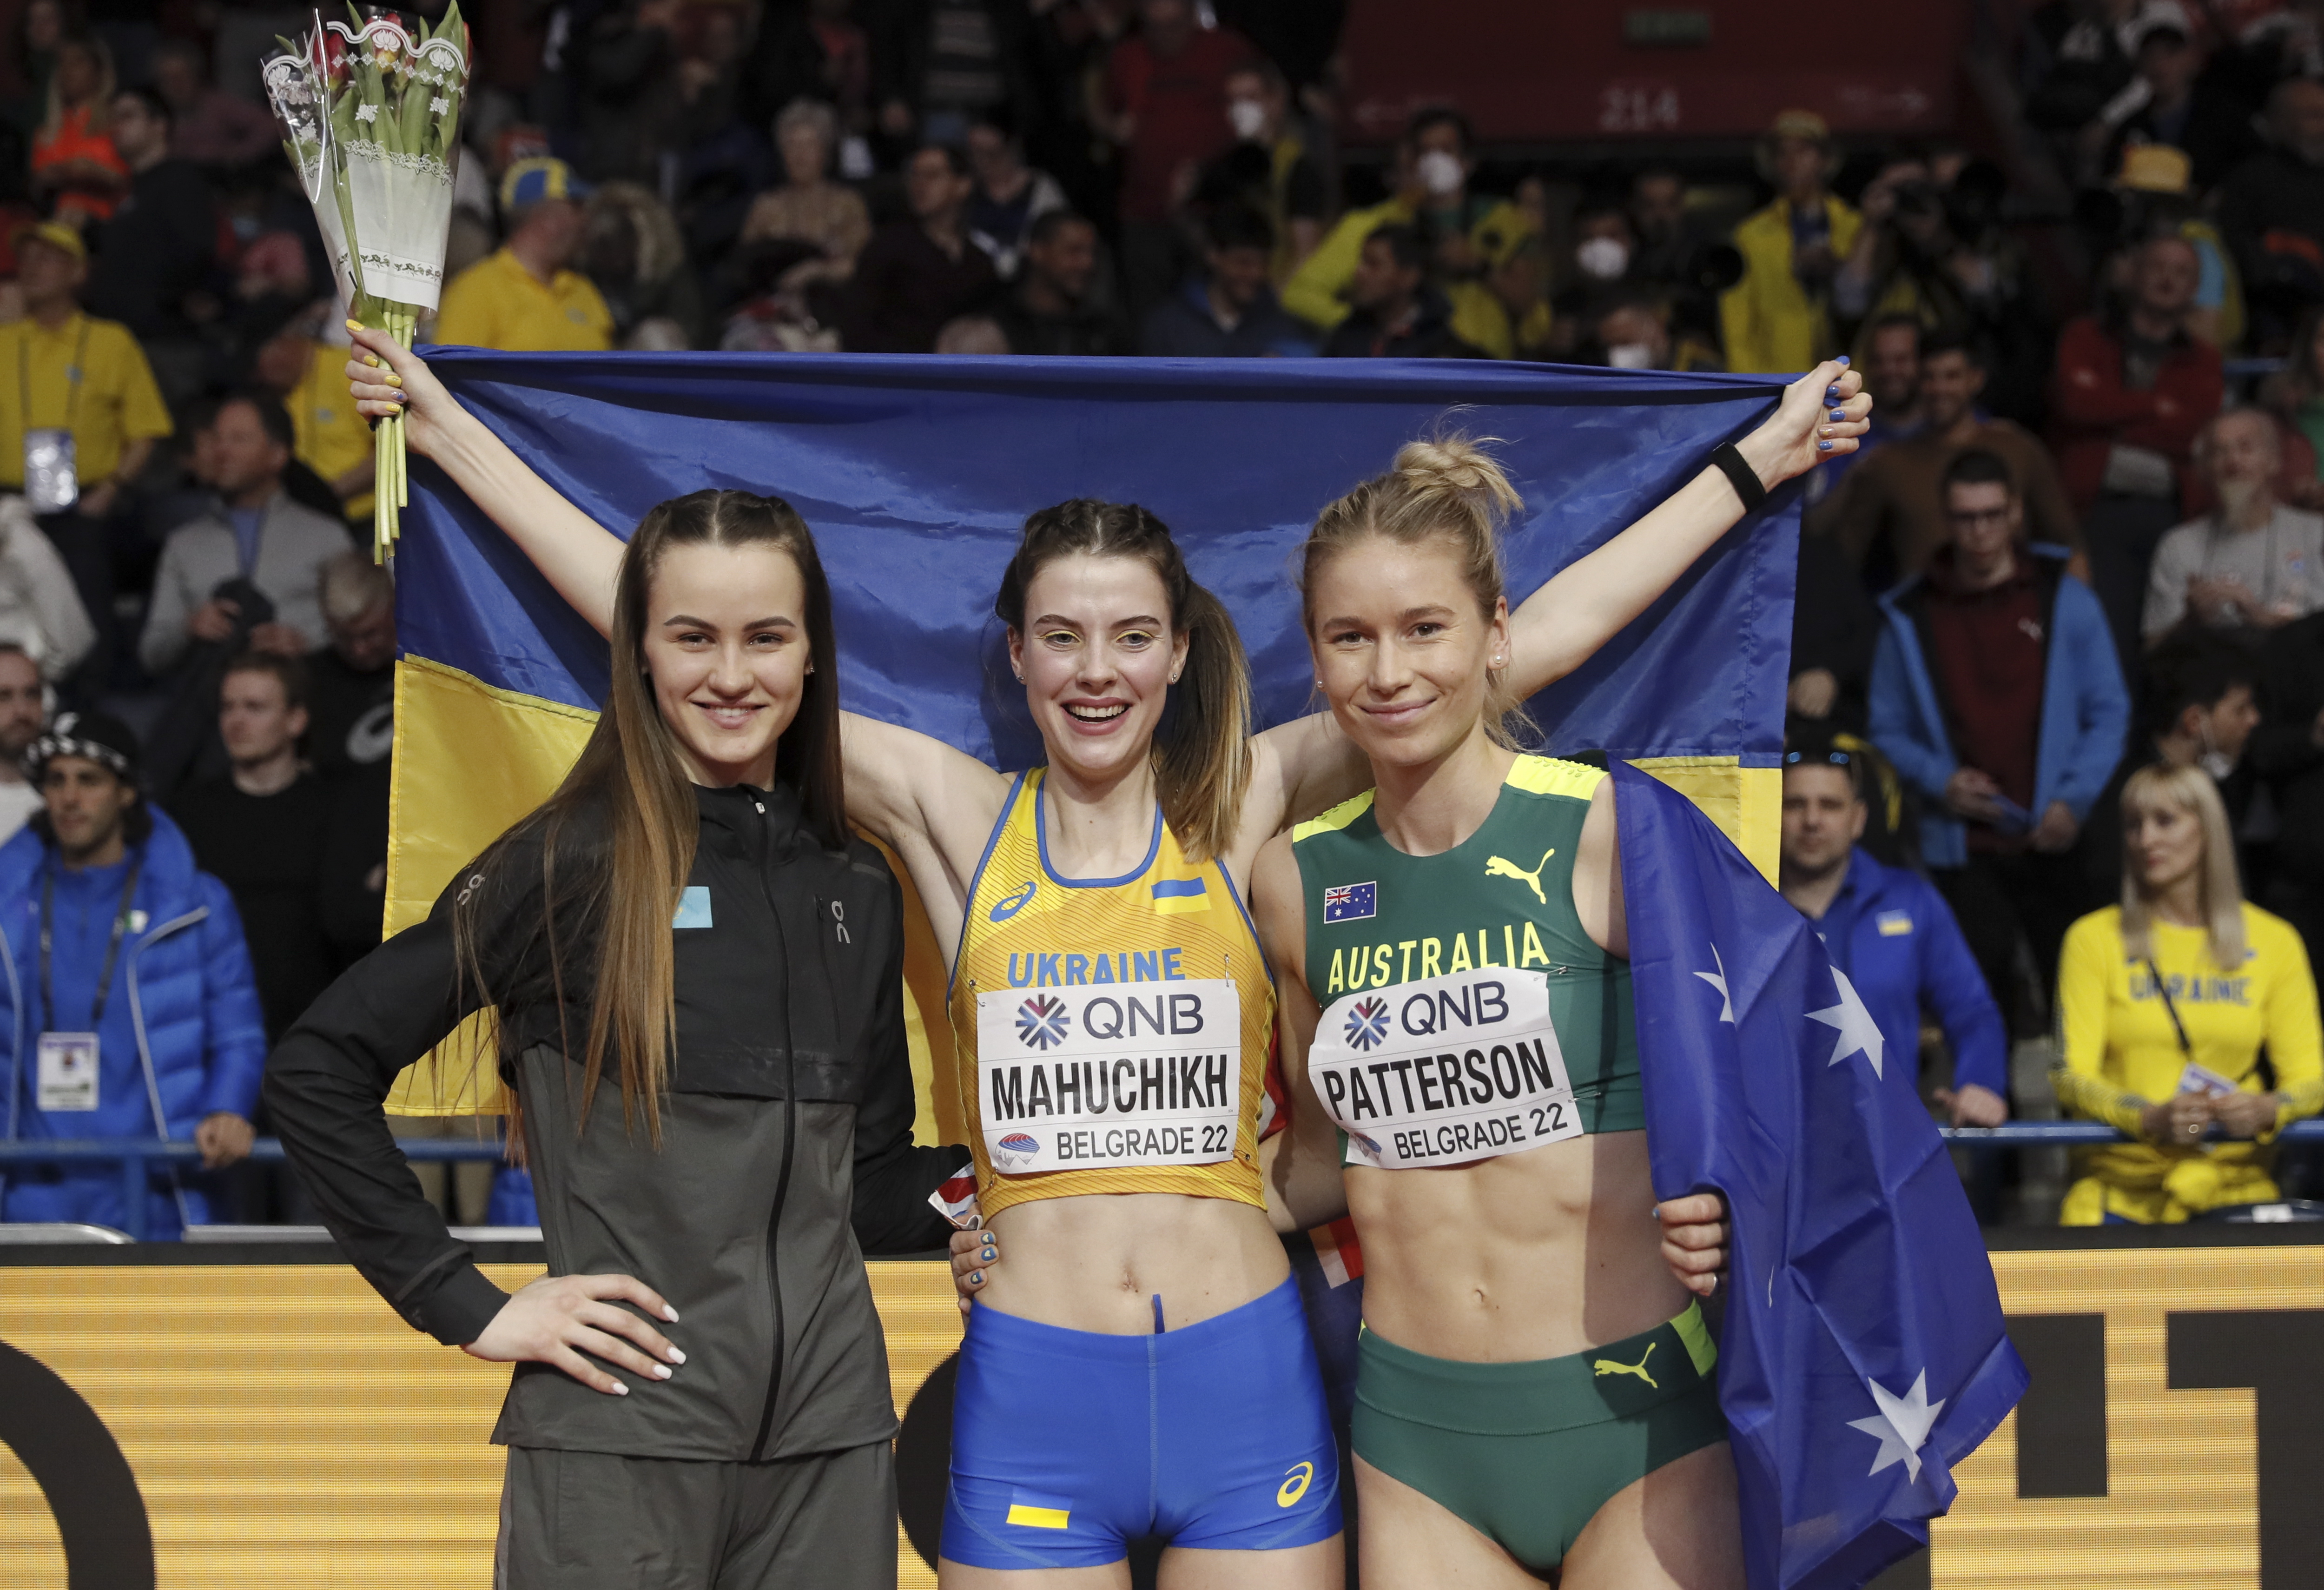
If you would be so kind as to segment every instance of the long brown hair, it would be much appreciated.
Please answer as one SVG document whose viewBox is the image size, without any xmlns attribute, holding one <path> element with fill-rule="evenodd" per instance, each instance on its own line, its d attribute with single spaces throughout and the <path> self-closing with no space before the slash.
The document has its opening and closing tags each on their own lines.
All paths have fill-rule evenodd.
<svg viewBox="0 0 2324 1590">
<path fill-rule="evenodd" d="M 2151 804 L 2175 808 L 2195 818 L 2203 837 L 2199 870 L 2199 906 L 2206 925 L 2210 957 L 2221 970 L 2232 972 L 2243 966 L 2246 946 L 2241 890 L 2232 828 L 2222 800 L 2210 775 L 2199 766 L 2160 763 L 2138 769 L 2126 780 L 2121 796 L 2125 851 L 2120 927 L 2126 956 L 2140 961 L 2152 956 L 2152 905 L 2140 878 L 2136 858 L 2130 855 L 2139 815 Z"/>
<path fill-rule="evenodd" d="M 829 587 L 809 528 L 785 501 L 733 490 L 704 490 L 656 505 L 641 522 L 620 562 L 610 642 L 613 665 L 606 702 L 588 742 L 555 794 L 486 850 L 475 871 L 489 879 L 517 843 L 540 836 L 541 912 L 538 925 L 562 1027 L 567 987 L 583 989 L 591 1012 L 585 1047 L 582 1114 L 585 1120 L 610 1055 L 619 1080 L 625 1125 L 641 1114 L 656 1143 L 675 1031 L 672 917 L 694 862 L 699 821 L 694 785 L 673 732 L 659 711 L 642 649 L 651 583 L 667 551 L 678 546 L 765 546 L 790 556 L 805 587 L 809 671 L 796 716 L 777 742 L 775 780 L 798 793 L 804 825 L 830 848 L 845 845 L 837 679 Z M 477 903 L 489 891 L 471 888 L 459 896 L 452 919 L 458 965 L 490 1002 L 493 995 L 479 956 Z M 516 1060 L 516 1023 L 500 1022 L 500 1062 L 512 1074 Z M 595 939 L 594 959 L 568 969 L 567 953 Z M 520 1102 L 512 1094 L 512 1141 L 517 1141 Z M 520 947 L 494 944 L 496 961 Z"/>
<path fill-rule="evenodd" d="M 1192 860 L 1219 856 L 1233 836 L 1250 772 L 1251 695 L 1247 659 L 1231 617 L 1213 593 L 1193 581 L 1166 524 L 1140 506 L 1076 498 L 1040 511 L 1028 517 L 995 599 L 994 612 L 1012 630 L 1023 633 L 1027 591 L 1037 572 L 1052 560 L 1076 554 L 1140 559 L 1151 568 L 1166 588 L 1171 629 L 1190 638 L 1186 661 L 1154 741 L 1152 755 L 1158 800 L 1172 832 Z"/>
<path fill-rule="evenodd" d="M 1523 501 L 1483 442 L 1459 435 L 1414 440 L 1400 448 L 1388 471 L 1364 482 L 1321 511 L 1302 549 L 1300 578 L 1303 626 L 1313 641 L 1314 585 L 1323 567 L 1372 536 L 1407 547 L 1441 541 L 1457 555 L 1463 580 L 1488 622 L 1505 597 L 1505 582 L 1499 547 L 1499 526 Z M 1488 671 L 1482 721 L 1493 742 L 1513 751 L 1539 737 L 1519 698 L 1505 684 L 1503 668 L 1490 668 Z"/>
</svg>

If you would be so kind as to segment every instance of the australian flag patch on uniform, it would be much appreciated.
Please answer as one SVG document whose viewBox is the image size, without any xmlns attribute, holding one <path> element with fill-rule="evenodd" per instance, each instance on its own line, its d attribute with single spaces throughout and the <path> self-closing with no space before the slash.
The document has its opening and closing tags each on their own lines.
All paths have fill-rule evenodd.
<svg viewBox="0 0 2324 1590">
<path fill-rule="evenodd" d="M 1377 882 L 1368 882 L 1354 884 L 1326 887 L 1323 892 L 1323 920 L 1327 924 L 1376 917 Z"/>
</svg>

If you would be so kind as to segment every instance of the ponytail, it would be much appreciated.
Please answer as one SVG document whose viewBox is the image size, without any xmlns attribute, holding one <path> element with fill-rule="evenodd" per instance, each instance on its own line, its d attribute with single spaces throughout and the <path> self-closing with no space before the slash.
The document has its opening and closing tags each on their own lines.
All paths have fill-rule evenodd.
<svg viewBox="0 0 2324 1590">
<path fill-rule="evenodd" d="M 1379 536 L 1408 547 L 1434 541 L 1447 545 L 1461 561 L 1462 578 L 1487 621 L 1507 597 L 1498 534 L 1508 515 L 1523 505 L 1521 497 L 1481 439 L 1455 435 L 1411 441 L 1399 449 L 1388 471 L 1364 482 L 1322 511 L 1302 549 L 1300 580 L 1304 625 L 1314 638 L 1314 587 L 1323 569 L 1368 537 Z M 1488 670 L 1482 716 L 1488 735 L 1496 744 L 1514 751 L 1539 739 L 1539 731 L 1505 680 L 1502 667 Z"/>
<path fill-rule="evenodd" d="M 1188 638 L 1188 654 L 1151 750 L 1157 797 L 1166 822 L 1190 859 L 1203 861 L 1220 856 L 1236 829 L 1251 766 L 1250 735 L 1253 713 L 1247 659 L 1233 619 L 1213 594 L 1193 581 L 1166 524 L 1141 507 L 1078 498 L 1036 513 L 1028 521 L 995 598 L 994 612 L 1013 631 L 1023 633 L 1028 587 L 1039 569 L 1053 559 L 1077 554 L 1139 558 L 1154 570 L 1168 596 L 1171 628 Z"/>
</svg>

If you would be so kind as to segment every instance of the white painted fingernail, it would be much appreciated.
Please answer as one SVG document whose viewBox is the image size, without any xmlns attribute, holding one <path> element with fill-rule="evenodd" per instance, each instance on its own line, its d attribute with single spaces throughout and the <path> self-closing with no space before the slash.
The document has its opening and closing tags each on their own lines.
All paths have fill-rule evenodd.
<svg viewBox="0 0 2324 1590">
<path fill-rule="evenodd" d="M 674 1308 L 665 1304 L 663 1308 L 663 1315 L 669 1321 L 675 1322 L 678 1320 L 679 1317 Z"/>
<path fill-rule="evenodd" d="M 681 1350 L 673 1346 L 669 1349 L 669 1357 L 673 1364 L 684 1364 L 687 1360 L 686 1354 Z"/>
<path fill-rule="evenodd" d="M 615 1394 L 627 1395 L 629 1389 L 624 1383 L 615 1381 L 613 1384 L 613 1391 Z"/>
<path fill-rule="evenodd" d="M 674 1372 L 669 1365 L 657 1364 L 652 1366 L 654 1373 L 659 1378 L 666 1380 L 670 1378 Z"/>
</svg>

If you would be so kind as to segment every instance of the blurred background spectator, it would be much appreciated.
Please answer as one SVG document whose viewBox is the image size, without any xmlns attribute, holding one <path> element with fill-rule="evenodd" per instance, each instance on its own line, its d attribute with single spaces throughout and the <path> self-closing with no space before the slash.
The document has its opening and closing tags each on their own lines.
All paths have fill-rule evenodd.
<svg viewBox="0 0 2324 1590">
<path fill-rule="evenodd" d="M 2005 461 L 1992 451 L 1970 450 L 1950 464 L 1940 485 L 1950 538 L 1932 553 L 1926 570 L 1882 600 L 1885 620 L 1870 676 L 1869 735 L 1922 800 L 1921 855 L 1960 922 L 1997 1001 L 2020 1036 L 2041 1031 L 2062 934 L 2084 904 L 2070 852 L 2081 825 L 2121 757 L 2130 707 L 2099 606 L 2058 549 L 2026 544 L 2023 502 Z M 2034 976 L 2029 986 L 2017 974 L 2020 939 L 2032 952 Z"/>
<path fill-rule="evenodd" d="M 1950 1057 L 1950 1075 L 1934 1091 L 1954 1124 L 1998 1125 L 2008 1118 L 2007 1041 L 2001 1016 L 1949 906 L 1927 880 L 1905 868 L 1886 866 L 1859 847 L 1868 822 L 1863 757 L 1827 734 L 1812 733 L 1789 741 L 1784 761 L 1780 888 L 1787 901 L 1817 925 L 1817 936 L 1871 1011 L 1892 1055 L 1920 1056 L 1923 1009 L 1935 1016 Z"/>
</svg>

